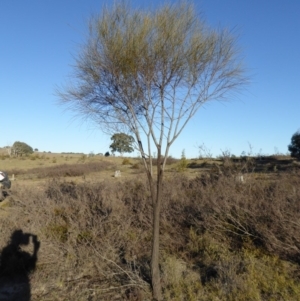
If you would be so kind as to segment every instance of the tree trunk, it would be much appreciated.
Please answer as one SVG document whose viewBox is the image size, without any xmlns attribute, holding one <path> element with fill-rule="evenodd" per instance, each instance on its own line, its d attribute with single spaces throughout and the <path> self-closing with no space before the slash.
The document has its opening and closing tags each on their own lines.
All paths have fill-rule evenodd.
<svg viewBox="0 0 300 301">
<path fill-rule="evenodd" d="M 156 205 L 153 209 L 153 237 L 152 246 L 151 267 L 152 286 L 153 294 L 153 299 L 158 301 L 162 300 L 162 294 L 160 277 L 159 262 L 159 229 L 160 209 L 160 205 Z"/>
<path fill-rule="evenodd" d="M 163 172 L 161 164 L 161 157 L 159 154 L 157 162 L 157 175 L 156 192 L 152 180 L 152 185 L 150 184 L 152 198 L 153 208 L 153 234 L 152 243 L 151 266 L 151 273 L 153 300 L 158 301 L 162 301 L 162 292 L 160 275 L 159 262 L 159 239 L 160 221 L 161 199 L 162 188 Z"/>
</svg>

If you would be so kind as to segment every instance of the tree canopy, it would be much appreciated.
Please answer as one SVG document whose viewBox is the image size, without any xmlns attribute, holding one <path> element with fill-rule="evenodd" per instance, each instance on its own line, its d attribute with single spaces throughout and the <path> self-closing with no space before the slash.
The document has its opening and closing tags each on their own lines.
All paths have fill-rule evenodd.
<svg viewBox="0 0 300 301">
<path fill-rule="evenodd" d="M 29 154 L 33 153 L 33 148 L 27 144 L 23 142 L 17 141 L 13 144 L 12 149 L 12 153 L 17 156 L 20 156 Z"/>
<path fill-rule="evenodd" d="M 171 5 L 166 5 L 154 12 L 135 10 L 123 4 L 116 5 L 110 10 L 104 9 L 101 15 L 90 19 L 89 36 L 78 57 L 74 69 L 74 83 L 59 93 L 62 102 L 68 104 L 79 116 L 92 119 L 108 133 L 125 132 L 132 133 L 140 144 L 140 151 L 146 156 L 151 157 L 151 144 L 163 151 L 166 159 L 171 145 L 180 134 L 187 123 L 203 104 L 209 101 L 225 99 L 245 83 L 244 71 L 238 55 L 235 38 L 228 30 L 212 30 L 195 13 L 194 6 L 184 3 Z M 147 149 L 142 148 L 141 141 L 146 137 Z"/>
<path fill-rule="evenodd" d="M 110 146 L 111 151 L 114 152 L 118 152 L 122 155 L 124 153 L 130 153 L 134 151 L 133 145 L 134 141 L 135 141 L 133 137 L 124 133 L 115 133 L 111 138 L 111 139 L 113 142 Z"/>
<path fill-rule="evenodd" d="M 289 144 L 288 149 L 290 152 L 292 157 L 299 159 L 300 159 L 300 131 L 296 131 L 298 132 L 294 133 L 291 139 L 291 144 Z"/>
</svg>

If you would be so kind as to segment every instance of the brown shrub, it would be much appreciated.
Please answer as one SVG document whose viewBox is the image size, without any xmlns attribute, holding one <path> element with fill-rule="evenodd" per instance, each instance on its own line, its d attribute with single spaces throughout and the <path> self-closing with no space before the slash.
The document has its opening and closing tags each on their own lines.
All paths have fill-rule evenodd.
<svg viewBox="0 0 300 301">
<path fill-rule="evenodd" d="M 257 181 L 249 179 L 244 183 L 239 183 L 233 178 L 221 176 L 217 179 L 209 179 L 197 178 L 185 184 L 185 191 L 186 195 L 189 199 L 185 200 L 187 207 L 179 209 L 187 213 L 191 217 L 185 221 L 187 225 L 192 226 L 200 230 L 209 232 L 219 236 L 220 240 L 230 239 L 234 248 L 239 248 L 244 247 L 245 242 L 250 242 L 254 245 L 264 249 L 266 251 L 286 259 L 293 260 L 300 263 L 299 257 L 300 237 L 299 233 L 300 227 L 298 221 L 300 218 L 300 182 L 298 174 L 280 174 L 276 180 Z"/>
<path fill-rule="evenodd" d="M 166 165 L 171 165 L 178 162 L 179 160 L 175 158 L 174 158 L 171 156 L 170 156 L 167 158 Z M 157 166 L 157 160 L 156 158 L 152 158 L 152 160 L 153 166 Z M 163 161 L 163 158 L 162 159 Z"/>
<path fill-rule="evenodd" d="M 300 290 L 298 270 L 299 266 L 300 226 L 300 179 L 297 173 L 279 174 L 271 180 L 267 178 L 258 180 L 249 176 L 246 182 L 240 183 L 232 176 L 216 174 L 189 179 L 182 174 L 174 173 L 173 177 L 165 178 L 163 190 L 163 204 L 161 214 L 161 257 L 162 281 L 165 300 L 299 300 Z M 1 212 L 9 212 L 0 218 L 1 247 L 5 246 L 12 232 L 16 229 L 35 234 L 41 243 L 36 271 L 31 277 L 31 286 L 35 288 L 32 300 L 58 300 L 63 297 L 75 300 L 128 300 L 136 298 L 146 300 L 150 295 L 150 274 L 149 267 L 152 232 L 152 206 L 146 179 L 126 181 L 109 181 L 77 184 L 56 179 L 48 182 L 46 186 L 35 190 L 18 183 L 14 185 L 11 206 Z"/>
<path fill-rule="evenodd" d="M 48 299 L 56 300 L 55 294 L 77 300 L 112 300 L 115 295 L 123 296 L 124 301 L 129 289 L 136 294 L 149 292 L 149 286 L 143 279 L 142 271 L 148 270 L 148 260 L 139 262 L 137 255 L 143 256 L 146 252 L 138 254 L 132 246 L 138 245 L 144 237 L 150 237 L 140 231 L 135 231 L 133 213 L 130 206 L 125 205 L 125 197 L 132 188 L 108 182 L 97 184 L 84 183 L 76 186 L 73 182 L 51 180 L 43 190 L 34 191 L 19 184 L 14 185 L 14 197 L 13 206 L 9 210 L 9 219 L 0 219 L 1 239 L 1 248 L 4 246 L 12 232 L 16 229 L 21 229 L 25 232 L 35 233 L 41 243 L 41 247 L 38 257 L 38 266 L 32 278 L 32 285 L 36 287 L 40 284 L 46 292 Z M 145 250 L 149 251 L 149 240 L 141 244 Z M 121 186 L 116 192 L 115 185 Z M 47 284 L 43 283 L 42 279 L 47 279 Z M 38 296 L 36 300 L 44 300 Z"/>
</svg>

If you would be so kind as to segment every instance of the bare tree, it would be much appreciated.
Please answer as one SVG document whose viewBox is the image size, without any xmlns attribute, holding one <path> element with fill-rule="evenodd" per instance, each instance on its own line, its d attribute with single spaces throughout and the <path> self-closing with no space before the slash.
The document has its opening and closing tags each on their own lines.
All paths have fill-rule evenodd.
<svg viewBox="0 0 300 301">
<path fill-rule="evenodd" d="M 10 157 L 12 157 L 13 153 L 13 150 L 11 146 L 7 146 L 6 149 L 9 156 Z"/>
<path fill-rule="evenodd" d="M 203 104 L 209 101 L 228 98 L 231 92 L 241 88 L 246 82 L 245 73 L 238 55 L 235 38 L 226 30 L 211 30 L 195 13 L 194 6 L 185 2 L 171 5 L 164 5 L 155 11 L 134 10 L 125 4 L 117 4 L 111 10 L 103 9 L 102 15 L 90 19 L 89 36 L 78 57 L 74 69 L 74 80 L 72 84 L 59 90 L 60 102 L 67 105 L 81 117 L 92 119 L 107 133 L 128 132 L 134 136 L 142 157 L 150 188 L 153 208 L 153 236 L 151 264 L 153 299 L 162 300 L 159 266 L 159 230 L 163 176 L 167 158 L 171 146 L 189 121 Z M 154 174 L 151 153 L 154 146 L 157 156 L 157 170 Z"/>
</svg>

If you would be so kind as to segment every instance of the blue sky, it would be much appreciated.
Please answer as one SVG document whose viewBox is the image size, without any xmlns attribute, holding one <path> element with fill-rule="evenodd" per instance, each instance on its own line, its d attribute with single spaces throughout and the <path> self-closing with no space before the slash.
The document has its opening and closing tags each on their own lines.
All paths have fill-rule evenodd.
<svg viewBox="0 0 300 301">
<path fill-rule="evenodd" d="M 225 102 L 212 102 L 203 107 L 191 121 L 171 148 L 170 155 L 179 158 L 184 148 L 186 156 L 190 158 L 199 156 L 198 146 L 204 144 L 215 157 L 225 150 L 237 155 L 250 150 L 249 143 L 254 154 L 259 153 L 265 154 L 286 153 L 292 134 L 300 128 L 300 0 L 194 0 L 196 6 L 211 27 L 228 27 L 239 34 L 239 45 L 243 53 L 245 64 L 251 76 L 251 83 L 239 97 Z M 56 87 L 67 82 L 77 53 L 87 34 L 87 23 L 90 16 L 101 11 L 103 5 L 109 5 L 112 1 L 80 0 L 0 0 L 0 89 L 1 123 L 0 147 L 12 144 L 16 141 L 22 141 L 41 151 L 97 153 L 109 151 L 110 137 L 104 135 L 98 127 L 94 124 L 74 119 L 72 113 L 57 105 Z M 140 0 L 131 2 L 147 8 L 150 1 Z M 150 7 L 154 8 L 163 1 L 153 0 Z"/>
</svg>

